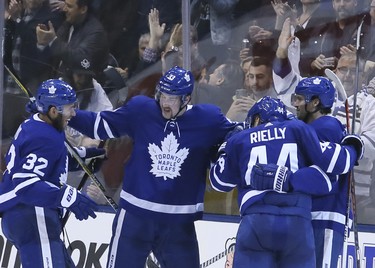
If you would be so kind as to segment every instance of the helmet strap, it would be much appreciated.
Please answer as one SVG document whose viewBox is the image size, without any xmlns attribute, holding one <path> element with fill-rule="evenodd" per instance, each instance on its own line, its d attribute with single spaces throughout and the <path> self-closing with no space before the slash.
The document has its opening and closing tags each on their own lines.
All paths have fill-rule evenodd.
<svg viewBox="0 0 375 268">
<path fill-rule="evenodd" d="M 184 95 L 182 96 L 181 97 L 181 104 L 179 110 L 176 114 L 176 115 L 171 118 L 171 120 L 175 120 L 177 117 L 181 112 L 181 111 L 185 109 L 189 103 L 191 99 L 190 97 L 189 100 L 186 101 L 186 98 L 190 95 Z"/>
</svg>

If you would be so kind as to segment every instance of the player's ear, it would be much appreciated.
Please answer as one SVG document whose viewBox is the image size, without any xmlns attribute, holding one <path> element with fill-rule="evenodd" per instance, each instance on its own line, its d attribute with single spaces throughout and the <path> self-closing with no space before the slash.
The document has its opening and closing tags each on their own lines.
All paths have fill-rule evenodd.
<svg viewBox="0 0 375 268">
<path fill-rule="evenodd" d="M 53 118 L 55 118 L 58 114 L 59 113 L 57 107 L 53 106 L 51 106 L 48 112 L 49 116 Z"/>
<path fill-rule="evenodd" d="M 320 103 L 320 99 L 319 98 L 315 98 L 312 100 L 314 107 L 317 107 Z"/>
<path fill-rule="evenodd" d="M 183 101 L 183 104 L 181 105 L 187 105 L 191 100 L 191 95 L 186 95 L 186 96 Z"/>
<path fill-rule="evenodd" d="M 251 127 L 255 127 L 259 125 L 260 123 L 260 117 L 257 115 L 255 115 L 253 122 Z"/>
</svg>

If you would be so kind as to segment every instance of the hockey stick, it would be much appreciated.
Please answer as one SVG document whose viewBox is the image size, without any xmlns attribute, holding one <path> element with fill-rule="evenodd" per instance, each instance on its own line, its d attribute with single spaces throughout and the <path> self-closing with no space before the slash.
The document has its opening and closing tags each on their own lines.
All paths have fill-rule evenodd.
<svg viewBox="0 0 375 268">
<path fill-rule="evenodd" d="M 353 113 L 352 118 L 351 133 L 354 134 L 355 132 L 356 113 L 357 99 L 357 95 L 359 87 L 359 63 L 360 45 L 362 28 L 366 15 L 365 13 L 357 29 L 356 58 L 355 88 L 353 96 Z M 361 268 L 361 261 L 360 257 L 361 257 L 359 244 L 359 240 L 357 227 L 356 204 L 355 184 L 354 175 L 354 169 L 351 173 L 352 177 L 350 184 L 350 186 L 353 210 L 353 222 L 354 236 L 356 259 L 357 268 Z"/>
<path fill-rule="evenodd" d="M 350 214 L 351 203 L 352 201 L 350 195 L 352 194 L 351 189 L 354 185 L 352 187 L 352 171 L 348 175 L 348 190 L 347 207 L 345 223 L 344 240 L 342 256 L 341 263 L 341 268 L 346 268 L 347 262 L 347 251 L 349 234 Z M 346 126 L 347 131 L 349 134 L 350 127 L 349 112 L 349 108 L 347 96 L 346 92 L 342 84 L 341 80 L 337 77 L 335 73 L 329 69 L 325 69 L 325 74 L 334 84 L 339 96 L 341 96 L 345 103 Z M 353 205 L 353 217 L 355 217 L 355 211 Z M 357 233 L 356 229 L 354 229 L 354 233 Z"/>
<path fill-rule="evenodd" d="M 67 149 L 70 153 L 75 159 L 87 175 L 94 183 L 100 190 L 103 194 L 106 200 L 111 206 L 114 210 L 116 212 L 117 212 L 118 206 L 114 200 L 112 198 L 105 195 L 105 188 L 92 171 L 86 164 L 74 149 L 72 145 L 65 139 L 65 144 L 67 148 Z M 4 67 L 16 83 L 25 94 L 29 97 L 30 101 L 35 102 L 35 98 L 29 89 L 24 86 L 18 76 L 4 63 Z"/>
<path fill-rule="evenodd" d="M 88 177 L 89 179 L 89 175 L 86 171 L 85 173 L 81 179 L 79 185 L 77 186 L 77 190 L 81 190 L 84 186 L 86 184 Z M 62 219 L 62 227 L 64 228 L 71 214 L 71 213 L 68 209 Z M 107 197 L 109 200 L 106 202 L 113 202 L 112 207 L 114 206 L 116 207 L 115 211 L 117 211 L 117 205 L 113 199 Z M 105 141 L 100 141 L 98 148 L 103 148 L 105 144 Z M 92 167 L 96 160 L 94 159 L 93 159 L 89 162 L 88 167 Z M 104 193 L 100 188 L 98 185 L 98 187 L 100 190 L 101 194 L 105 196 Z"/>
<path fill-rule="evenodd" d="M 333 82 L 338 93 L 338 97 L 341 97 L 343 101 L 344 100 L 346 116 L 346 124 L 348 133 L 349 133 L 350 125 L 349 112 L 349 108 L 347 96 L 346 92 L 343 85 L 341 81 L 331 69 L 326 68 L 324 72 L 327 77 L 328 78 Z"/>
<path fill-rule="evenodd" d="M 25 87 L 20 81 L 19 77 L 7 66 L 8 65 L 4 63 L 4 67 L 7 71 L 8 73 L 13 79 L 19 87 L 28 97 L 30 101 L 35 102 L 35 98 L 32 94 L 30 90 Z"/>
</svg>

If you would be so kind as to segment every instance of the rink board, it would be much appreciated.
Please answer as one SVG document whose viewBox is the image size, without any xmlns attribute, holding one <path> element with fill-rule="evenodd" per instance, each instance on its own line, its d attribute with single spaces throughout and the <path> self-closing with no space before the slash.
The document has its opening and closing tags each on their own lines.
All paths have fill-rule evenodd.
<svg viewBox="0 0 375 268">
<path fill-rule="evenodd" d="M 68 222 L 66 229 L 72 249 L 72 258 L 78 267 L 104 267 L 107 259 L 108 249 L 111 233 L 111 227 L 114 214 L 108 213 L 98 213 L 97 219 L 80 222 L 71 217 Z M 208 221 L 198 221 L 196 224 L 200 250 L 201 267 L 218 268 L 224 268 L 227 255 L 225 246 L 228 239 L 234 238 L 239 224 L 235 223 Z M 375 233 L 359 233 L 359 238 L 361 246 L 361 256 L 363 268 L 375 267 Z M 0 244 L 1 256 L 0 261 L 1 267 L 20 267 L 16 249 L 6 240 L 0 230 Z M 348 267 L 356 267 L 353 261 L 354 257 L 354 252 L 353 235 L 351 235 L 348 245 Z"/>
</svg>

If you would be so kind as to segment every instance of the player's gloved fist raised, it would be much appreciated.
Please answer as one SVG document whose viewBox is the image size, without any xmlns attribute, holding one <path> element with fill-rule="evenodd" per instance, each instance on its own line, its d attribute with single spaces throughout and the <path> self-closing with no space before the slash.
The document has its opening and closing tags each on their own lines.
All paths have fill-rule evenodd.
<svg viewBox="0 0 375 268">
<path fill-rule="evenodd" d="M 348 134 L 342 139 L 341 144 L 344 145 L 349 145 L 353 146 L 357 153 L 357 159 L 355 165 L 358 165 L 358 160 L 362 159 L 363 158 L 364 150 L 364 145 L 363 141 L 360 137 L 360 136 L 353 134 Z"/>
<path fill-rule="evenodd" d="M 252 169 L 250 181 L 250 186 L 257 190 L 267 190 L 271 189 L 277 192 L 288 192 L 291 188 L 289 184 L 290 177 L 292 174 L 292 172 L 288 170 L 288 168 L 284 166 L 280 166 L 273 164 L 255 164 Z"/>
<path fill-rule="evenodd" d="M 95 210 L 97 210 L 97 204 L 89 198 L 82 194 L 75 188 L 68 185 L 64 185 L 60 190 L 59 202 L 61 206 L 66 208 L 70 211 L 75 214 L 75 217 L 79 220 L 87 219 L 90 215 L 92 218 L 96 218 Z"/>
</svg>

